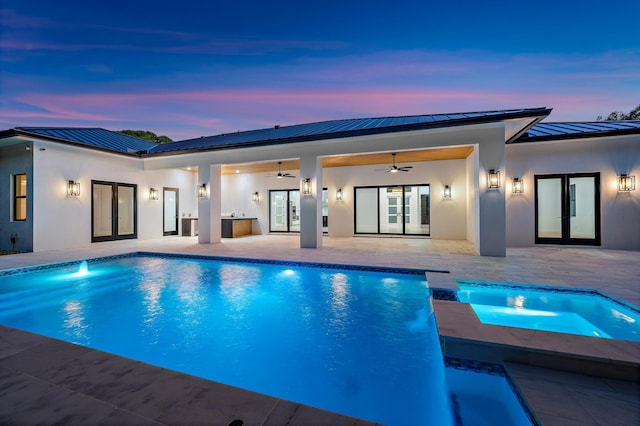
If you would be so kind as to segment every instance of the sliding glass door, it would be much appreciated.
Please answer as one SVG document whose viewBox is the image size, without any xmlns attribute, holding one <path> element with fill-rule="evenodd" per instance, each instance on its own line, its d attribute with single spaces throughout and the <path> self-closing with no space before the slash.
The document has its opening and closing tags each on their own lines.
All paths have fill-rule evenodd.
<svg viewBox="0 0 640 426">
<path fill-rule="evenodd" d="M 355 187 L 355 233 L 370 234 L 417 235 L 430 235 L 429 185 L 407 185 L 403 186 Z"/>
<path fill-rule="evenodd" d="M 269 193 L 269 206 L 270 210 L 269 215 L 270 219 L 269 224 L 269 232 L 300 232 L 300 190 L 271 190 Z"/>
<path fill-rule="evenodd" d="M 300 192 L 297 188 L 288 190 L 269 190 L 269 232 L 300 232 L 300 204 L 301 206 Z M 328 232 L 328 196 L 327 189 L 323 189 L 321 203 L 323 226 L 323 232 Z"/>
<path fill-rule="evenodd" d="M 136 196 L 137 186 L 132 184 L 117 183 L 113 182 L 92 181 L 92 242 L 97 242 L 124 239 L 132 239 L 137 238 L 137 203 Z"/>
<path fill-rule="evenodd" d="M 555 244 L 569 244 L 600 245 L 600 206 L 599 173 L 582 173 L 580 174 L 569 174 L 539 175 L 535 176 L 535 234 L 536 243 Z"/>
</svg>

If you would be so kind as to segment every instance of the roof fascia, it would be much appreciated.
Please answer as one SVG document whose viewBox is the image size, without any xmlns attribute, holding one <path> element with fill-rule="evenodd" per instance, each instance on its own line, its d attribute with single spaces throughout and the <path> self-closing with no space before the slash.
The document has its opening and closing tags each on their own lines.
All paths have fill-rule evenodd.
<svg viewBox="0 0 640 426">
<path fill-rule="evenodd" d="M 177 150 L 154 153 L 143 152 L 139 153 L 142 158 L 148 158 L 228 149 L 275 145 L 293 143 L 345 138 L 349 137 L 364 136 L 389 133 L 388 134 L 411 131 L 461 126 L 499 122 L 510 119 L 534 117 L 538 120 L 534 124 L 543 119 L 551 113 L 552 109 L 548 108 L 541 108 L 536 110 L 530 110 L 508 113 L 498 117 L 494 116 L 468 117 L 435 122 L 417 123 L 403 125 L 373 128 L 314 135 L 309 135 L 278 139 L 263 140 L 243 143 L 233 143 L 211 147 L 195 148 Z"/>
<path fill-rule="evenodd" d="M 573 134 L 569 134 L 541 136 L 535 136 L 529 137 L 525 136 L 519 139 L 513 141 L 514 144 L 527 143 L 564 140 L 581 139 L 617 136 L 640 134 L 640 129 L 634 129 L 612 130 L 606 131 L 584 132 Z"/>
<path fill-rule="evenodd" d="M 93 150 L 130 157 L 140 158 L 140 151 L 133 153 L 124 152 L 107 148 L 90 145 L 55 137 L 54 136 L 44 135 L 27 131 L 20 129 L 10 129 L 5 131 L 0 132 L 0 139 L 16 136 L 26 137 L 34 139 L 38 139 L 88 149 Z"/>
</svg>

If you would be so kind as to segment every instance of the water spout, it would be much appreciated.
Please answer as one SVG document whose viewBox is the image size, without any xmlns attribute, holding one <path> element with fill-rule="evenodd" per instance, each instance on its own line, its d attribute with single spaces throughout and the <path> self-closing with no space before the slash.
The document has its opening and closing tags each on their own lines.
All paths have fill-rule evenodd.
<svg viewBox="0 0 640 426">
<path fill-rule="evenodd" d="M 78 269 L 77 276 L 84 276 L 88 274 L 88 264 L 86 260 L 83 260 L 80 264 Z"/>
</svg>

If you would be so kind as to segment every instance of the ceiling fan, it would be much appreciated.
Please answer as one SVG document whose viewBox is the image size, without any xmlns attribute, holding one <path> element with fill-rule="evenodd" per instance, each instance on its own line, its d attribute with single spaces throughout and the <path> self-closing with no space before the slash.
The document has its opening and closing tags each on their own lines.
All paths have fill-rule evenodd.
<svg viewBox="0 0 640 426">
<path fill-rule="evenodd" d="M 396 153 L 392 153 L 393 165 L 388 167 L 389 168 L 381 169 L 375 169 L 378 171 L 385 171 L 388 173 L 396 173 L 399 171 L 403 172 L 407 172 L 413 167 L 411 166 L 405 166 L 397 167 L 395 163 L 395 159 Z"/>
<path fill-rule="evenodd" d="M 295 176 L 289 173 L 283 173 L 281 172 L 281 168 L 282 162 L 278 162 L 278 173 L 275 175 L 268 175 L 268 177 L 275 177 L 279 179 L 284 178 L 295 178 Z"/>
</svg>

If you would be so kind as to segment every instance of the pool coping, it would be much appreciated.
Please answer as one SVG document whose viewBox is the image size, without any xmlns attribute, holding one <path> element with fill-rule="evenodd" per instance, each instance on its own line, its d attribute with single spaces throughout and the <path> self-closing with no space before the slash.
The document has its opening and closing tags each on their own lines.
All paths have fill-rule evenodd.
<svg viewBox="0 0 640 426">
<path fill-rule="evenodd" d="M 52 338 L 0 325 L 0 398 L 3 402 L 0 412 L 0 424 L 129 424 L 133 425 L 204 424 L 229 425 L 235 420 L 242 420 L 245 425 L 326 424 L 361 426 L 379 425 L 375 423 L 231 386 Z"/>
</svg>

